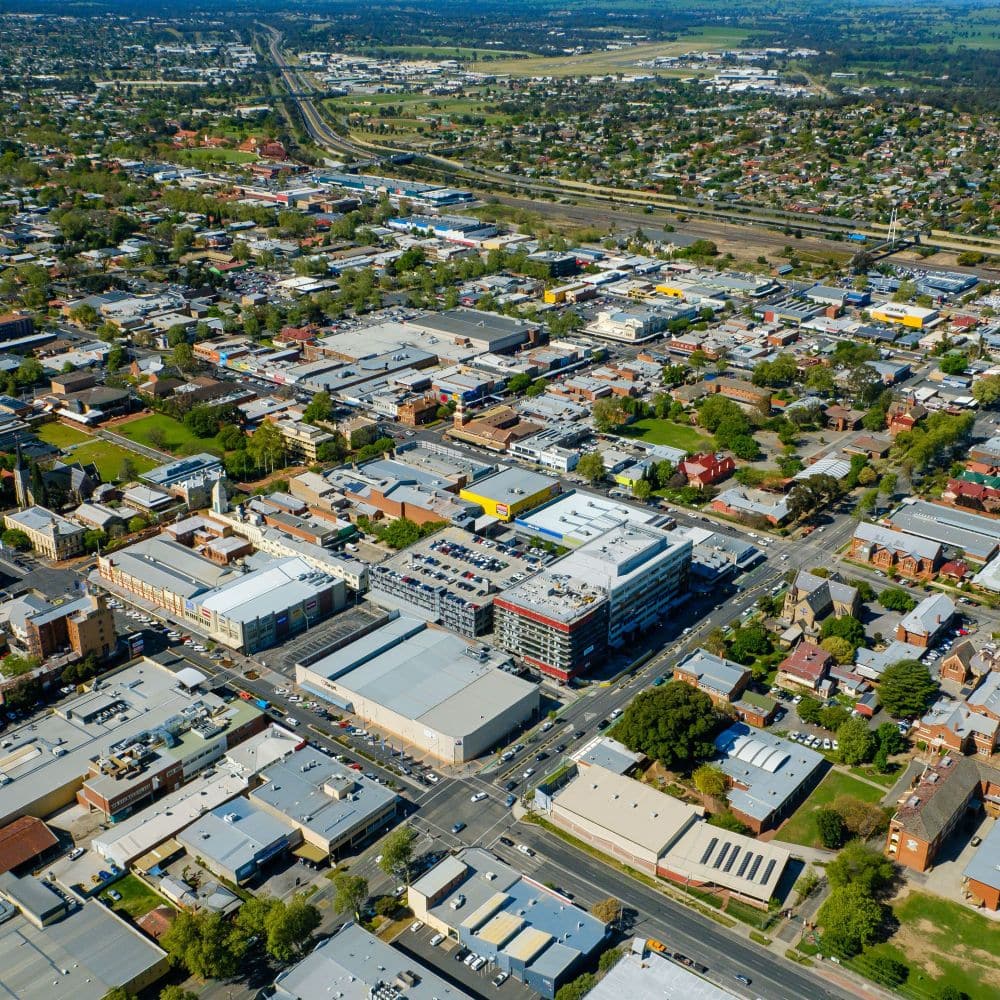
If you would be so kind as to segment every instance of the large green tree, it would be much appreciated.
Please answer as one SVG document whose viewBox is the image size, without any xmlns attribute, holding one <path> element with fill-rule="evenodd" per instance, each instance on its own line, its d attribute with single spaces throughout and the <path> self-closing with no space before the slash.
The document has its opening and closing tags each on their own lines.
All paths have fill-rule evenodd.
<svg viewBox="0 0 1000 1000">
<path fill-rule="evenodd" d="M 826 874 L 831 887 L 835 889 L 858 885 L 867 894 L 874 897 L 885 893 L 892 884 L 896 873 L 894 864 L 879 851 L 870 847 L 861 840 L 852 840 L 843 849 L 834 860 L 827 865 Z"/>
<path fill-rule="evenodd" d="M 231 977 L 239 971 L 241 960 L 246 949 L 246 938 L 228 923 L 221 913 L 193 912 L 180 911 L 160 942 L 174 960 L 180 963 L 189 973 L 202 979 L 222 979 Z"/>
<path fill-rule="evenodd" d="M 616 728 L 616 736 L 634 751 L 642 752 L 669 767 L 687 767 L 712 755 L 714 751 L 713 739 L 721 720 L 707 694 L 681 681 L 672 681 L 662 686 L 642 692 L 629 705 Z"/>
<path fill-rule="evenodd" d="M 875 752 L 877 745 L 876 737 L 869 727 L 866 720 L 858 718 L 850 718 L 837 729 L 837 738 L 839 746 L 839 755 L 842 762 L 849 765 L 858 765 L 870 761 Z"/>
<path fill-rule="evenodd" d="M 915 718 L 923 715 L 933 702 L 938 690 L 937 682 L 933 679 L 927 666 L 917 660 L 903 660 L 886 668 L 881 677 L 879 685 L 879 698 L 886 711 L 895 718 Z"/>
<path fill-rule="evenodd" d="M 865 946 L 876 942 L 883 933 L 886 920 L 886 907 L 872 896 L 859 883 L 834 888 L 817 913 L 817 921 L 823 931 L 823 944 L 835 953 L 848 957 L 858 954 Z"/>
<path fill-rule="evenodd" d="M 576 472 L 593 484 L 601 481 L 604 477 L 606 472 L 603 458 L 600 453 L 595 451 L 586 453 L 580 457 L 576 468 Z"/>
</svg>

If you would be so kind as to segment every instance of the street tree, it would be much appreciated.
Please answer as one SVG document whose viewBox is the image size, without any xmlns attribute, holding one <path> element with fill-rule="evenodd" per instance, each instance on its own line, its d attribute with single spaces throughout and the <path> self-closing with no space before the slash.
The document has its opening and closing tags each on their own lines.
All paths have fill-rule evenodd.
<svg viewBox="0 0 1000 1000">
<path fill-rule="evenodd" d="M 586 453 L 580 457 L 577 464 L 576 471 L 592 484 L 599 482 L 604 478 L 606 472 L 603 458 L 600 453 L 595 451 Z"/>
<path fill-rule="evenodd" d="M 408 884 L 416 837 L 415 831 L 409 826 L 404 825 L 399 827 L 386 837 L 382 847 L 382 856 L 379 866 L 386 874 L 402 880 Z"/>
<path fill-rule="evenodd" d="M 859 953 L 867 945 L 875 943 L 881 935 L 885 924 L 886 908 L 877 900 L 867 893 L 861 884 L 836 887 L 827 898 L 817 913 L 817 922 L 823 930 L 823 944 L 832 951 L 845 957 L 851 957 Z"/>
<path fill-rule="evenodd" d="M 335 893 L 333 901 L 333 910 L 338 913 L 352 913 L 356 920 L 361 920 L 361 909 L 368 897 L 369 891 L 368 881 L 362 876 L 355 876 L 342 871 L 333 878 Z"/>
<path fill-rule="evenodd" d="M 617 898 L 611 897 L 607 897 L 597 901 L 593 904 L 590 911 L 592 915 L 606 924 L 616 926 L 621 917 L 622 911 L 622 904 Z"/>
</svg>

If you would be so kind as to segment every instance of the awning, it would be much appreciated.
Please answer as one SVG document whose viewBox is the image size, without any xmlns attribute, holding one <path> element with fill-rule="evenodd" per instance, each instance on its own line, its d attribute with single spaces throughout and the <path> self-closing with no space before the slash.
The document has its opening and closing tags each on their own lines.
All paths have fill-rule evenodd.
<svg viewBox="0 0 1000 1000">
<path fill-rule="evenodd" d="M 294 856 L 316 864 L 321 864 L 325 862 L 329 859 L 329 853 L 308 842 L 305 842 L 292 852 Z"/>
<path fill-rule="evenodd" d="M 133 866 L 139 871 L 145 873 L 171 859 L 184 851 L 183 847 L 175 838 L 171 838 L 162 844 L 133 861 Z"/>
</svg>

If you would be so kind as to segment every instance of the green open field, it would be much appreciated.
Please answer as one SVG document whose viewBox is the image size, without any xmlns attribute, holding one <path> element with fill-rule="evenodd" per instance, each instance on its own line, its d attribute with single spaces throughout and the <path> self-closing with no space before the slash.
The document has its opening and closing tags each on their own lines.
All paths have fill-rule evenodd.
<svg viewBox="0 0 1000 1000">
<path fill-rule="evenodd" d="M 121 894 L 122 899 L 118 901 L 112 901 L 106 892 L 101 895 L 115 910 L 126 915 L 134 920 L 160 905 L 169 905 L 165 899 L 151 889 L 143 882 L 135 876 L 130 874 L 115 883 L 112 888 Z"/>
<path fill-rule="evenodd" d="M 177 158 L 183 162 L 200 165 L 206 163 L 246 163 L 255 162 L 260 158 L 254 153 L 228 148 L 192 148 L 178 151 Z"/>
<path fill-rule="evenodd" d="M 204 452 L 222 455 L 224 450 L 215 438 L 200 438 L 182 423 L 164 414 L 156 413 L 119 425 L 115 428 L 116 432 L 138 443 L 160 450 L 183 455 L 188 455 Z"/>
<path fill-rule="evenodd" d="M 949 984 L 973 1000 L 993 1000 L 1000 995 L 1000 923 L 989 920 L 957 902 L 918 892 L 911 892 L 891 906 L 900 926 L 888 941 L 870 948 L 851 964 L 863 972 L 875 957 L 889 956 L 910 967 L 909 978 L 899 992 L 916 1000 L 936 995 L 937 990 Z"/>
<path fill-rule="evenodd" d="M 118 480 L 124 463 L 126 459 L 130 461 L 137 475 L 143 473 L 155 467 L 157 463 L 146 457 L 128 450 L 112 442 L 96 438 L 90 443 L 82 445 L 74 450 L 70 457 L 75 461 L 85 464 L 91 463 L 96 464 L 103 482 L 113 482 Z"/>
<path fill-rule="evenodd" d="M 91 440 L 91 435 L 74 427 L 56 421 L 44 424 L 37 428 L 36 434 L 39 439 L 58 448 L 64 448 Z"/>
<path fill-rule="evenodd" d="M 622 436 L 636 438 L 648 443 L 671 446 L 691 452 L 698 452 L 712 447 L 712 441 L 690 426 L 666 419 L 649 418 L 636 421 L 617 431 Z"/>
<path fill-rule="evenodd" d="M 840 795 L 848 794 L 867 802 L 877 803 L 884 794 L 883 790 L 868 784 L 842 772 L 830 770 L 817 787 L 793 815 L 779 830 L 775 839 L 780 841 L 814 847 L 822 847 L 816 826 L 815 815 L 817 811 L 827 806 Z"/>
<path fill-rule="evenodd" d="M 538 57 L 528 59 L 498 60 L 482 64 L 481 68 L 492 73 L 516 76 L 566 76 L 608 74 L 627 72 L 635 68 L 639 62 L 663 56 L 675 56 L 691 51 L 704 51 L 741 45 L 748 33 L 738 28 L 698 28 L 675 41 L 640 44 L 618 50 L 593 52 L 578 56 Z"/>
</svg>

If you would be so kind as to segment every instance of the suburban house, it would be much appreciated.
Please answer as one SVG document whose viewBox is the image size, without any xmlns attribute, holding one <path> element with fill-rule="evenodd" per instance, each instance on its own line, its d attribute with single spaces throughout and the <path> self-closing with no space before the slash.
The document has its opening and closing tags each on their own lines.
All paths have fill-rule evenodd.
<svg viewBox="0 0 1000 1000">
<path fill-rule="evenodd" d="M 858 430 L 860 426 L 865 413 L 835 403 L 825 409 L 824 414 L 829 428 L 839 432 Z"/>
<path fill-rule="evenodd" d="M 955 614 L 956 608 L 951 599 L 941 593 L 924 598 L 914 609 L 904 616 L 897 627 L 896 639 L 922 648 L 928 648 L 934 645 L 938 638 L 949 626 Z"/>
<path fill-rule="evenodd" d="M 835 663 L 834 657 L 820 646 L 808 641 L 802 641 L 795 648 L 778 666 L 775 682 L 780 686 L 789 686 L 817 691 L 830 688 L 829 673 L 830 669 Z"/>
<path fill-rule="evenodd" d="M 887 414 L 887 425 L 889 434 L 894 437 L 901 432 L 911 430 L 923 419 L 928 415 L 928 410 L 921 404 L 910 401 L 894 401 L 889 407 Z"/>
<path fill-rule="evenodd" d="M 893 571 L 902 576 L 914 579 L 933 579 L 941 560 L 941 547 L 939 543 L 878 525 L 862 522 L 857 527 L 851 541 L 850 558 L 872 565 L 886 572 Z"/>
<path fill-rule="evenodd" d="M 799 624 L 806 632 L 815 632 L 823 619 L 831 615 L 838 617 L 849 615 L 857 617 L 861 602 L 856 588 L 842 582 L 837 573 L 825 578 L 806 571 L 800 571 L 786 593 L 782 616 L 791 624 Z"/>
</svg>

